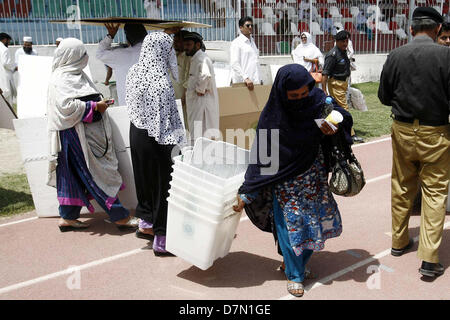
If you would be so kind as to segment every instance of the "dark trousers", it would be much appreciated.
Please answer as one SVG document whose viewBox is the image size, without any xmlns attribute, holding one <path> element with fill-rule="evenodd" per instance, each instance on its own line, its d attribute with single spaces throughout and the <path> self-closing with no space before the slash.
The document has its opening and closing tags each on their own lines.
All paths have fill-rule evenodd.
<svg viewBox="0 0 450 320">
<path fill-rule="evenodd" d="M 171 155 L 174 145 L 159 145 L 154 138 L 149 136 L 147 130 L 136 128 L 131 122 L 130 127 L 130 145 L 134 177 L 138 203 L 135 216 L 152 224 L 155 235 L 166 236 L 167 216 L 167 209 L 168 205 L 167 200 L 171 177 L 172 167 L 172 160 Z"/>
<path fill-rule="evenodd" d="M 109 210 L 104 204 L 101 206 L 110 217 L 110 221 L 115 222 L 126 218 L 129 216 L 129 212 L 126 208 L 125 209 L 119 200 L 120 199 L 116 199 L 116 200 L 113 204 Z M 59 213 L 61 217 L 66 220 L 76 220 L 80 217 L 80 213 L 82 208 L 81 206 L 71 205 L 59 205 Z"/>
</svg>

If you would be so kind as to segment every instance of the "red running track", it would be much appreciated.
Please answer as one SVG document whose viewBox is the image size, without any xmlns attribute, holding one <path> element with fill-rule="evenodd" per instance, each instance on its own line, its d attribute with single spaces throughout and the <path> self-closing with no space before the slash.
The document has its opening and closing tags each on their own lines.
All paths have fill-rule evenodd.
<svg viewBox="0 0 450 320">
<path fill-rule="evenodd" d="M 277 269 L 281 261 L 271 235 L 260 231 L 243 215 L 229 255 L 216 261 L 210 269 L 203 271 L 176 257 L 157 258 L 147 246 L 146 240 L 138 239 L 131 233 L 120 232 L 112 225 L 104 221 L 105 214 L 86 215 L 80 220 L 89 222 L 92 226 L 85 231 L 61 233 L 57 227 L 57 218 L 36 219 L 33 212 L 23 216 L 0 220 L 0 299 L 133 299 L 256 300 L 297 299 L 287 293 L 285 275 Z M 309 265 L 317 278 L 305 281 L 306 292 L 302 300 L 335 299 L 450 299 L 450 271 L 432 281 L 423 281 L 418 271 L 421 262 L 416 256 L 420 217 L 412 216 L 410 222 L 410 234 L 417 240 L 412 251 L 399 258 L 390 255 L 390 177 L 392 156 L 389 137 L 368 143 L 355 146 L 354 150 L 364 169 L 367 185 L 358 196 L 351 198 L 336 197 L 343 220 L 343 233 L 339 238 L 327 240 L 325 250 L 313 254 Z M 447 215 L 440 253 L 441 262 L 446 269 L 450 264 L 450 217 Z M 77 273 L 69 268 L 78 266 Z"/>
</svg>

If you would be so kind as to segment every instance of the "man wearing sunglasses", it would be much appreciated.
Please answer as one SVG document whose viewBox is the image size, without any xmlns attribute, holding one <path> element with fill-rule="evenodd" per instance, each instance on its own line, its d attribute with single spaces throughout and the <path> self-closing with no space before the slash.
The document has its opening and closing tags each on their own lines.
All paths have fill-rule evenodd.
<svg viewBox="0 0 450 320">
<path fill-rule="evenodd" d="M 249 90 L 254 90 L 254 84 L 262 84 L 259 66 L 259 51 L 252 36 L 253 30 L 253 19 L 250 17 L 244 17 L 239 20 L 240 35 L 236 39 L 232 41 L 230 49 L 230 62 L 232 70 L 232 83 L 240 83 L 244 82 Z"/>
</svg>

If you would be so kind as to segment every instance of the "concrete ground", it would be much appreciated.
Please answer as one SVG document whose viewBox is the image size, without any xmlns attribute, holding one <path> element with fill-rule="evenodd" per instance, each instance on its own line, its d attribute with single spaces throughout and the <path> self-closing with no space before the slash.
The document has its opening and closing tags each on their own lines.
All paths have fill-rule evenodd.
<svg viewBox="0 0 450 320">
<path fill-rule="evenodd" d="M 444 233 L 440 250 L 440 261 L 447 270 L 445 274 L 433 280 L 422 278 L 418 272 L 421 261 L 416 257 L 420 220 L 420 216 L 412 216 L 409 224 L 410 236 L 416 241 L 413 249 L 401 257 L 390 256 L 391 240 L 390 192 L 391 150 L 389 137 L 368 143 L 355 146 L 354 151 L 364 168 L 367 184 L 360 194 L 351 198 L 336 197 L 343 220 L 343 232 L 340 237 L 328 240 L 324 250 L 313 254 L 309 266 L 317 278 L 305 281 L 306 292 L 303 298 L 295 298 L 287 292 L 285 274 L 277 270 L 282 258 L 277 254 L 272 235 L 259 231 L 243 214 L 236 232 L 237 235 L 227 256 L 216 261 L 212 267 L 204 271 L 177 257 L 155 257 L 146 240 L 135 238 L 133 233 L 121 232 L 112 225 L 104 221 L 105 214 L 84 215 L 81 220 L 89 222 L 92 226 L 85 231 L 61 233 L 57 227 L 57 218 L 36 218 L 33 213 L 0 220 L 0 299 L 94 299 L 233 300 L 269 300 L 388 299 L 400 300 L 419 299 L 450 299 L 450 270 L 450 216 L 446 216 Z"/>
</svg>

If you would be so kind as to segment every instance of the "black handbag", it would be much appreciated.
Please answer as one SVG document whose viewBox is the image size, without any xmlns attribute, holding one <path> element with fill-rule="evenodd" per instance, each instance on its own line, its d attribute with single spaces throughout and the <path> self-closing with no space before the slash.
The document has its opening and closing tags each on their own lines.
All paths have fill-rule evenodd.
<svg viewBox="0 0 450 320">
<path fill-rule="evenodd" d="M 330 137 L 332 145 L 331 148 L 331 155 L 330 159 L 331 163 L 331 176 L 329 183 L 330 191 L 337 195 L 348 197 L 356 195 L 362 190 L 366 182 L 365 181 L 364 174 L 360 164 L 353 153 L 350 146 L 346 141 L 343 130 L 339 130 L 336 134 Z"/>
</svg>

